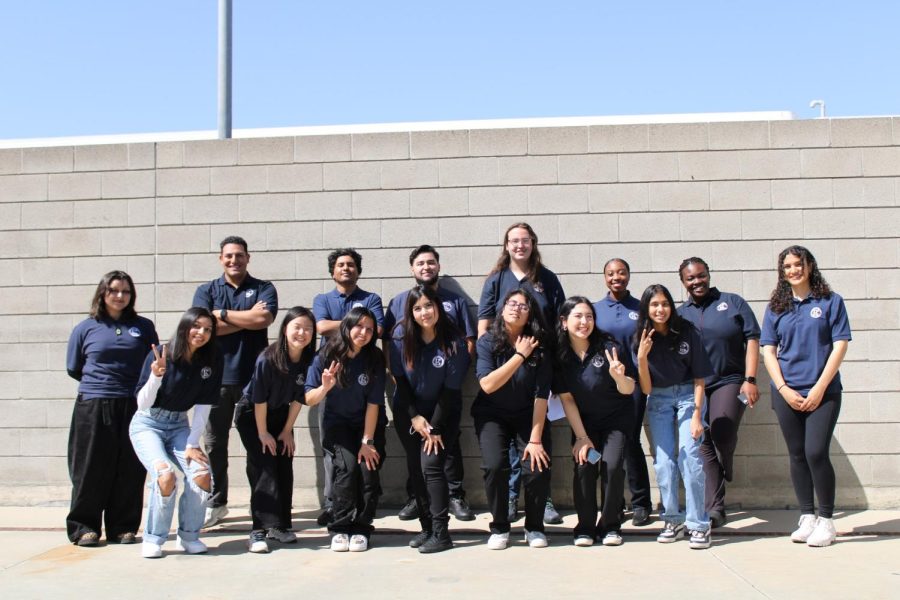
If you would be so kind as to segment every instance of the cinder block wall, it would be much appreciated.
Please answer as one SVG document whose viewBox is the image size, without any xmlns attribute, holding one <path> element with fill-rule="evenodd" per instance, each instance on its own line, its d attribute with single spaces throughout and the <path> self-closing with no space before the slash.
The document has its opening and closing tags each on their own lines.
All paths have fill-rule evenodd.
<svg viewBox="0 0 900 600">
<path fill-rule="evenodd" d="M 599 272 L 608 257 L 623 256 L 633 265 L 632 291 L 638 295 L 650 282 L 666 283 L 677 297 L 685 296 L 674 270 L 683 258 L 696 254 L 710 262 L 714 286 L 744 295 L 760 318 L 775 278 L 775 258 L 783 246 L 799 242 L 812 248 L 828 280 L 847 301 L 854 338 L 842 370 L 846 393 L 832 451 L 838 475 L 838 507 L 897 507 L 900 496 L 900 293 L 898 261 L 900 118 L 885 118 L 425 131 L 0 150 L 0 352 L 0 503 L 65 502 L 69 492 L 65 454 L 75 384 L 64 372 L 65 345 L 72 326 L 85 316 L 93 289 L 104 271 L 124 268 L 136 279 L 139 312 L 153 319 L 165 339 L 199 283 L 219 276 L 218 241 L 230 233 L 245 236 L 251 247 L 250 273 L 276 282 L 282 306 L 310 304 L 314 295 L 332 288 L 324 258 L 331 247 L 355 245 L 364 256 L 363 288 L 379 292 L 386 301 L 411 283 L 406 255 L 418 243 L 431 243 L 441 250 L 443 275 L 477 303 L 484 276 L 496 259 L 503 230 L 513 221 L 526 220 L 535 227 L 546 264 L 560 275 L 567 293 L 599 298 L 605 291 Z M 781 507 L 794 503 L 785 448 L 764 386 L 764 400 L 743 420 L 730 502 L 749 507 Z M 316 506 L 320 479 L 314 416 L 304 409 L 297 426 L 296 505 Z M 560 505 L 571 502 L 571 462 L 565 425 L 555 427 L 554 497 Z M 476 504 L 483 498 L 477 445 L 467 416 L 463 433 L 467 489 Z M 386 503 L 403 500 L 401 448 L 389 431 L 389 455 L 384 473 Z M 247 500 L 242 447 L 233 436 L 231 472 L 235 501 Z"/>
</svg>

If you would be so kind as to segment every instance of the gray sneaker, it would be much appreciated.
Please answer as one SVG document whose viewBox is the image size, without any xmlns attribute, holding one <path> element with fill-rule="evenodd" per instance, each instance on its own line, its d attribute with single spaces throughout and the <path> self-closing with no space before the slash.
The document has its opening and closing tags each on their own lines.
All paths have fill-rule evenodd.
<svg viewBox="0 0 900 600">
<path fill-rule="evenodd" d="M 658 543 L 673 543 L 684 536 L 684 525 L 681 523 L 665 522 L 664 528 L 657 538 Z"/>
<path fill-rule="evenodd" d="M 710 547 L 711 543 L 711 535 L 710 530 L 703 531 L 695 530 L 691 530 L 689 543 L 691 549 L 706 549 Z"/>
<path fill-rule="evenodd" d="M 281 528 L 269 528 L 267 535 L 268 539 L 273 539 L 281 543 L 286 544 L 297 543 L 297 537 L 293 530 Z"/>
</svg>

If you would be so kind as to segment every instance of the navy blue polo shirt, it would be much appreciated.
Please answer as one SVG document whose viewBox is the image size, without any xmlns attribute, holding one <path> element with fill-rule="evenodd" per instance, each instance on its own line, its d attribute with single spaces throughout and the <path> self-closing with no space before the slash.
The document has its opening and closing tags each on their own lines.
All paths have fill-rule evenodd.
<svg viewBox="0 0 900 600">
<path fill-rule="evenodd" d="M 494 416 L 506 419 L 523 417 L 532 414 L 535 398 L 548 399 L 553 374 L 551 358 L 541 348 L 537 348 L 516 370 L 513 375 L 502 387 L 489 395 L 480 388 L 472 406 L 472 415 Z M 493 335 L 489 332 L 479 338 L 476 344 L 476 378 L 480 380 L 507 362 L 515 353 L 514 348 L 509 348 L 504 352 L 495 354 L 493 350 Z"/>
<path fill-rule="evenodd" d="M 213 366 L 202 366 L 196 362 L 192 362 L 167 360 L 166 370 L 152 408 L 160 408 L 171 411 L 185 412 L 197 405 L 217 405 L 219 398 L 224 364 L 221 352 L 217 352 Z M 151 351 L 146 357 L 135 392 L 145 385 L 151 374 L 151 364 L 156 358 Z"/>
<path fill-rule="evenodd" d="M 628 431 L 632 430 L 633 414 L 633 396 L 619 393 L 615 380 L 610 374 L 606 351 L 612 352 L 614 348 L 620 358 L 628 353 L 617 342 L 609 340 L 589 349 L 583 361 L 572 355 L 567 361 L 557 362 L 553 379 L 553 391 L 559 394 L 570 393 L 574 398 L 584 425 L 588 430 L 615 430 Z M 636 373 L 632 367 L 624 363 L 626 368 L 626 375 L 636 380 Z"/>
<path fill-rule="evenodd" d="M 353 307 L 363 306 L 369 309 L 375 316 L 377 326 L 384 327 L 384 316 L 381 298 L 378 294 L 366 291 L 358 287 L 348 295 L 342 294 L 335 289 L 323 294 L 316 295 L 313 302 L 313 312 L 317 323 L 324 320 L 341 321 Z"/>
<path fill-rule="evenodd" d="M 699 332 L 713 369 L 713 375 L 706 378 L 706 389 L 713 389 L 727 384 L 742 383 L 745 374 L 746 342 L 760 337 L 760 328 L 755 316 L 747 303 L 739 295 L 721 292 L 713 286 L 699 304 L 690 297 L 678 308 L 678 312 L 685 320 L 692 322 Z"/>
<path fill-rule="evenodd" d="M 640 302 L 629 293 L 619 302 L 609 292 L 604 298 L 594 303 L 596 318 L 595 326 L 602 331 L 611 335 L 626 352 L 619 354 L 619 359 L 625 364 L 626 368 L 630 367 L 636 372 L 637 367 L 633 360 L 631 349 L 633 345 L 633 337 L 636 329 Z"/>
<path fill-rule="evenodd" d="M 360 354 L 342 364 L 342 369 L 346 374 L 348 385 L 342 388 L 339 382 L 329 391 L 322 404 L 324 427 L 343 426 L 359 428 L 364 426 L 367 407 L 370 403 L 380 407 L 379 423 L 383 421 L 384 408 L 385 378 L 384 370 L 380 369 L 372 374 L 367 374 L 365 360 Z M 319 351 L 308 370 L 305 387 L 307 392 L 320 386 L 322 382 L 322 373 L 325 367 L 324 353 Z"/>
<path fill-rule="evenodd" d="M 403 349 L 402 330 L 400 336 L 392 338 L 389 349 L 391 371 L 394 376 L 407 378 L 412 389 L 414 404 L 419 414 L 432 415 L 443 390 L 448 389 L 458 391 L 462 388 L 463 379 L 467 372 L 470 360 L 464 340 L 460 338 L 454 342 L 454 351 L 450 353 L 444 352 L 436 340 L 423 346 L 416 357 L 411 369 L 403 358 Z"/>
<path fill-rule="evenodd" d="M 227 283 L 224 276 L 199 286 L 195 293 L 192 306 L 207 308 L 210 312 L 220 309 L 242 311 L 251 309 L 258 301 L 265 301 L 267 309 L 274 318 L 278 311 L 278 301 L 276 289 L 270 282 L 257 279 L 248 274 L 240 285 L 236 288 Z M 257 356 L 268 346 L 267 329 L 256 330 L 244 329 L 228 335 L 217 335 L 217 341 L 225 364 L 222 385 L 245 385 L 250 379 Z"/>
<path fill-rule="evenodd" d="M 70 336 L 67 348 L 66 368 L 69 375 L 80 382 L 77 389 L 83 398 L 129 398 L 134 396 L 137 383 L 145 357 L 151 349 L 151 344 L 160 344 L 153 322 L 143 317 L 118 321 L 107 319 L 98 320 L 93 318 L 85 319 L 76 326 Z"/>
<path fill-rule="evenodd" d="M 714 373 L 698 330 L 689 322 L 685 321 L 679 334 L 675 334 L 670 328 L 668 335 L 662 335 L 658 332 L 653 333 L 653 344 L 648 357 L 648 364 L 653 388 L 665 388 L 680 384 L 692 383 L 693 379 L 706 378 Z"/>
<path fill-rule="evenodd" d="M 261 353 L 257 359 L 252 378 L 243 391 L 243 396 L 249 399 L 253 404 L 261 404 L 266 403 L 269 409 L 277 409 L 287 405 L 294 401 L 305 403 L 305 382 L 310 362 L 302 360 L 296 363 L 288 361 L 288 373 L 281 373 L 271 361 L 266 358 L 265 353 Z"/>
<path fill-rule="evenodd" d="M 764 317 L 760 342 L 762 346 L 777 346 L 777 357 L 785 381 L 790 388 L 805 396 L 815 384 L 823 371 L 835 341 L 852 339 L 848 317 L 842 297 L 833 292 L 826 298 L 815 298 L 809 296 L 801 301 L 795 299 L 790 309 L 777 315 L 767 306 Z M 826 393 L 839 392 L 842 388 L 839 372 L 826 388 Z"/>
<path fill-rule="evenodd" d="M 477 338 L 477 328 L 469 312 L 466 300 L 453 292 L 438 287 L 437 292 L 446 315 L 466 338 Z M 410 290 L 406 290 L 393 297 L 384 316 L 384 339 L 390 339 L 394 328 L 397 323 L 403 320 L 405 305 Z"/>
<path fill-rule="evenodd" d="M 539 307 L 544 318 L 546 327 L 550 330 L 554 330 L 560 308 L 565 300 L 563 289 L 556 274 L 542 266 L 538 273 L 538 283 L 533 283 L 526 277 L 520 281 L 508 268 L 488 276 L 483 287 L 477 316 L 479 320 L 486 319 L 493 320 L 502 310 L 502 302 L 508 292 L 521 288 L 526 290 L 533 296 Z"/>
</svg>

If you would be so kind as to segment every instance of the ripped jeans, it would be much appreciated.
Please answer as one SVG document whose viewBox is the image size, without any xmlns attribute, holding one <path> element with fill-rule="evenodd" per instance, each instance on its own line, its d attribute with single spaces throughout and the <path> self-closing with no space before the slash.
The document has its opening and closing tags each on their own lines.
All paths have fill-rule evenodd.
<svg viewBox="0 0 900 600">
<path fill-rule="evenodd" d="M 135 452 L 150 476 L 149 487 L 151 491 L 143 537 L 145 541 L 162 545 L 168 536 L 175 507 L 176 485 L 168 496 L 163 496 L 157 481 L 161 475 L 180 472 L 185 475 L 183 489 L 178 504 L 179 513 L 178 536 L 187 541 L 197 541 L 205 516 L 205 507 L 210 493 L 199 486 L 194 479 L 210 473 L 208 467 L 196 461 L 187 464 L 184 453 L 190 430 L 187 412 L 170 411 L 158 408 L 136 412 L 130 424 L 129 433 Z"/>
</svg>

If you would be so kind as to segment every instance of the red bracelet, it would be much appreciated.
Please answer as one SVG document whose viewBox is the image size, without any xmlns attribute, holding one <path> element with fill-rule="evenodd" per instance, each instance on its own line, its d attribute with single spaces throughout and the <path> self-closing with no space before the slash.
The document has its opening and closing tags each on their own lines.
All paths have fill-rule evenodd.
<svg viewBox="0 0 900 600">
<path fill-rule="evenodd" d="M 540 441 L 529 441 L 528 444 L 542 445 L 542 442 Z"/>
</svg>

